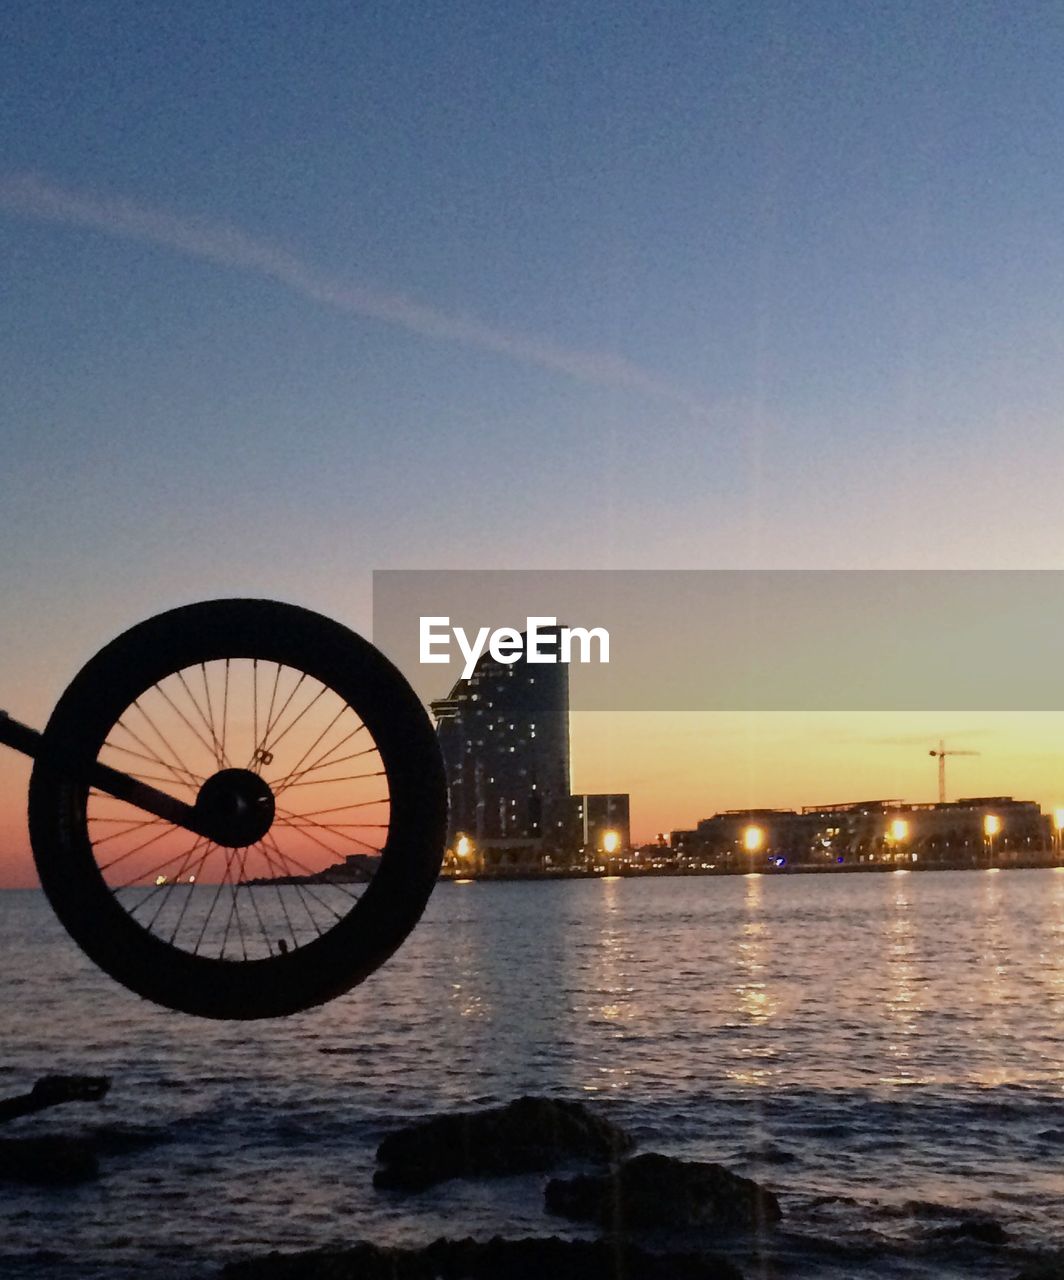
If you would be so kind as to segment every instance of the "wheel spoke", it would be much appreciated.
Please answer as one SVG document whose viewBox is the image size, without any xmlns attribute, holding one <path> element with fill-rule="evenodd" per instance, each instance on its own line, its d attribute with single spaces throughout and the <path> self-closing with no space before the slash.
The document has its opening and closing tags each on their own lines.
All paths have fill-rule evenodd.
<svg viewBox="0 0 1064 1280">
<path fill-rule="evenodd" d="M 321 786 L 358 780 L 375 774 L 362 773 L 354 775 L 343 775 L 338 777 L 314 779 L 307 781 L 295 781 L 275 790 L 275 795 L 279 795 L 292 788 L 311 786 Z M 369 754 L 377 753 L 378 747 L 374 746 L 347 758 L 355 758 Z M 378 803 L 378 801 L 370 801 L 362 803 Z"/>
<path fill-rule="evenodd" d="M 159 832 L 146 841 L 132 849 L 125 852 L 106 863 L 98 866 L 101 873 L 122 862 L 144 849 L 149 847 L 165 837 L 172 831 L 177 829 L 172 824 L 168 824 L 165 830 Z"/>
<path fill-rule="evenodd" d="M 155 690 L 173 710 L 198 740 L 213 757 L 215 753 L 215 746 L 204 737 L 202 733 L 173 701 L 163 687 L 159 684 Z"/>
<path fill-rule="evenodd" d="M 368 755 L 376 751 L 376 742 L 362 751 L 356 751 L 351 755 L 342 755 L 336 760 L 330 760 L 329 756 L 340 749 L 358 733 L 365 729 L 365 724 L 360 724 L 321 755 L 311 764 L 297 772 L 298 766 L 273 783 L 274 791 L 281 792 L 292 786 L 297 786 L 296 778 L 305 778 L 308 773 L 316 773 L 320 769 L 332 768 L 334 764 L 341 764 L 346 760 L 357 760 L 362 755 Z"/>
<path fill-rule="evenodd" d="M 263 920 L 255 894 L 256 885 L 248 884 L 246 886 L 251 905 L 256 918 L 269 955 L 274 955 L 269 933 Z M 246 861 L 249 850 L 245 849 L 242 861 L 241 874 L 242 881 L 246 876 Z"/>
<path fill-rule="evenodd" d="M 278 736 L 268 743 L 267 750 L 273 754 L 279 744 L 303 718 L 328 690 L 323 685 L 299 713 Z"/>
<path fill-rule="evenodd" d="M 253 757 L 247 768 L 252 769 L 255 765 L 254 752 L 258 745 L 259 740 L 258 731 L 258 659 L 253 659 L 252 670 L 253 692 Z"/>
<path fill-rule="evenodd" d="M 168 778 L 127 769 L 130 774 L 142 781 L 160 782 L 169 785 L 173 785 L 175 781 L 181 785 L 194 789 L 198 789 L 198 783 L 181 777 L 172 771 Z M 101 753 L 105 750 L 113 751 L 166 768 L 170 767 L 156 756 L 134 751 L 127 747 L 108 741 L 101 746 Z M 119 722 L 116 726 L 123 728 L 127 732 L 132 732 L 124 725 Z"/>
<path fill-rule="evenodd" d="M 337 721 L 349 708 L 344 704 L 326 727 L 306 750 L 288 776 L 299 776 L 297 772 L 312 751 L 316 749 L 320 742 L 331 730 Z M 279 788 L 274 788 L 275 793 Z"/>
<path fill-rule="evenodd" d="M 228 719 L 229 688 L 230 668 L 230 659 L 226 658 L 224 670 L 224 685 L 221 740 L 220 744 L 222 761 L 227 761 L 226 746 Z"/>
<path fill-rule="evenodd" d="M 181 875 L 186 873 L 188 865 L 195 857 L 197 851 L 205 842 L 204 837 L 198 837 L 194 843 L 185 853 L 181 865 L 172 879 L 168 879 L 165 883 L 150 891 L 148 895 L 134 906 L 130 908 L 130 913 L 134 914 L 139 910 L 159 892 L 162 896 L 162 901 L 149 922 L 145 927 L 151 932 L 159 916 L 164 909 L 174 889 L 180 881 Z"/>
<path fill-rule="evenodd" d="M 219 952 L 219 958 L 223 959 L 235 913 L 244 961 L 248 959 L 238 902 L 238 881 L 231 881 L 230 885 L 232 898 L 228 917 Z M 241 864 L 241 877 L 246 859 L 246 849 L 236 851 Z"/>
<path fill-rule="evenodd" d="M 272 715 L 272 699 L 271 703 L 271 714 L 268 718 L 266 727 L 264 731 L 262 740 L 256 744 L 255 756 L 260 757 L 267 753 L 271 735 L 275 727 L 283 717 L 285 712 L 301 686 L 307 678 L 306 673 L 300 673 L 298 679 L 274 717 Z M 278 681 L 280 677 L 281 669 L 279 665 L 278 670 Z M 274 692 L 276 693 L 276 683 Z"/>
<path fill-rule="evenodd" d="M 320 782 L 358 782 L 363 778 L 382 778 L 388 776 L 383 769 L 371 769 L 365 773 L 348 773 L 346 778 L 321 778 Z M 273 795 L 282 797 L 289 787 L 273 787 Z M 299 787 L 308 787 L 315 784 L 310 782 L 291 782 L 288 786 Z"/>
<path fill-rule="evenodd" d="M 304 891 L 321 905 L 326 907 L 307 885 L 301 882 L 287 866 L 288 859 L 273 842 L 269 842 L 267 837 L 263 843 L 263 851 L 268 861 L 273 865 L 279 865 L 281 869 L 281 875 L 291 878 L 291 885 L 295 890 L 304 907 L 318 936 L 322 936 L 323 931 L 313 913 L 308 906 Z M 276 864 L 267 849 L 267 843 L 272 843 L 274 851 L 278 856 L 280 862 Z M 338 920 L 343 918 L 333 909 L 327 908 Z"/>
<path fill-rule="evenodd" d="M 116 723 L 116 728 L 121 728 L 127 733 L 149 754 L 145 758 L 165 769 L 177 780 L 183 784 L 197 787 L 202 780 L 183 767 L 176 769 L 168 762 L 157 754 L 152 752 L 150 745 L 126 724 L 124 720 L 120 719 Z M 127 750 L 108 741 L 105 746 L 115 750 Z"/>
<path fill-rule="evenodd" d="M 269 706 L 266 715 L 266 726 L 261 739 L 256 729 L 254 749 L 252 759 L 247 767 L 260 772 L 263 765 L 261 757 L 264 751 L 264 743 L 272 728 L 273 722 L 273 714 L 281 673 L 281 665 L 276 663 L 276 670 L 270 696 Z"/>
<path fill-rule="evenodd" d="M 297 814 L 293 813 L 289 815 L 293 817 L 308 818 L 318 817 L 381 803 L 380 799 L 341 805 L 328 808 L 304 812 Z M 359 777 L 376 776 L 383 776 L 383 772 L 378 773 L 359 775 Z M 382 825 L 380 824 L 364 824 L 368 825 Z"/>
<path fill-rule="evenodd" d="M 230 874 L 234 849 L 227 849 L 225 856 L 225 868 L 222 880 L 218 884 L 209 909 L 203 923 L 193 951 L 193 955 L 198 955 L 206 933 L 210 920 Z"/>
<path fill-rule="evenodd" d="M 345 831 L 309 818 L 305 815 L 288 814 L 287 811 L 278 809 L 282 819 L 276 825 L 289 829 L 298 829 L 303 833 L 304 837 L 310 839 L 337 857 L 345 856 L 343 850 L 336 850 L 314 835 L 311 829 L 332 834 L 344 841 L 362 845 L 369 853 L 380 854 L 381 848 L 351 835 Z M 292 821 L 292 819 L 306 819 L 306 821 Z"/>
<path fill-rule="evenodd" d="M 121 830 L 93 840 L 94 847 L 98 848 L 116 839 L 149 826 L 162 825 L 172 826 L 172 824 L 165 824 L 163 819 L 154 818 L 131 822 L 127 819 L 88 818 L 88 821 L 111 823 L 124 821 L 128 824 Z"/>
<path fill-rule="evenodd" d="M 298 874 L 291 870 L 293 863 L 304 876 L 316 876 L 324 873 L 310 868 L 290 851 L 285 852 L 279 846 L 271 832 L 264 839 L 282 861 L 286 869 L 283 874 L 294 877 Z M 330 881 L 330 887 L 337 889 L 357 903 L 360 895 L 352 892 L 342 883 L 335 881 Z M 302 881 L 305 888 L 307 882 Z"/>
<path fill-rule="evenodd" d="M 215 724 L 215 717 L 205 663 L 200 662 L 200 669 L 205 692 L 211 729 L 211 737 L 216 746 L 216 762 L 219 769 L 227 767 L 228 763 L 225 758 Z"/>
<path fill-rule="evenodd" d="M 169 940 L 171 946 L 175 942 L 194 892 L 194 886 L 190 883 L 188 892 Z M 194 874 L 197 881 L 207 860 L 207 859 L 218 846 L 209 840 L 205 849 L 196 867 Z"/>
<path fill-rule="evenodd" d="M 298 940 L 287 909 L 287 904 L 280 884 L 274 878 L 273 883 L 278 898 L 282 913 L 288 926 L 289 933 L 292 939 L 293 946 L 298 946 Z M 262 841 L 258 841 L 254 847 L 259 850 L 269 862 L 269 856 Z"/>
<path fill-rule="evenodd" d="M 326 830 L 319 824 L 306 824 L 301 830 L 302 837 L 317 845 L 329 853 L 334 859 L 339 860 L 345 856 L 345 850 L 333 848 L 310 828 L 315 827 L 319 830 Z M 286 821 L 277 821 L 276 826 L 291 829 L 290 823 Z"/>
<path fill-rule="evenodd" d="M 153 720 L 144 709 L 138 698 L 132 705 L 137 709 L 150 726 L 182 773 L 190 777 L 197 776 L 186 765 L 176 750 L 155 724 Z"/>
<path fill-rule="evenodd" d="M 217 763 L 221 764 L 221 756 L 217 737 L 212 720 L 196 698 L 182 671 L 175 673 L 190 702 L 195 709 L 208 733 L 211 740 L 209 744 L 205 742 L 206 746 Z"/>
<path fill-rule="evenodd" d="M 139 872 L 131 879 L 113 887 L 112 892 L 117 893 L 123 890 L 137 886 L 148 877 L 158 877 L 162 870 L 185 856 L 186 851 L 172 855 L 148 870 Z M 163 884 L 157 884 L 147 897 L 152 897 L 156 891 L 163 889 L 170 880 L 168 876 Z M 202 837 L 197 837 L 198 842 Z"/>
</svg>

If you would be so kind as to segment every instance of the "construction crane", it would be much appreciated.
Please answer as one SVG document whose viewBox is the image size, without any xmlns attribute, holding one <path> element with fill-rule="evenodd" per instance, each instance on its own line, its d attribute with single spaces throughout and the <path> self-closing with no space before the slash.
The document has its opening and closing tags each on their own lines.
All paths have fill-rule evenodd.
<svg viewBox="0 0 1064 1280">
<path fill-rule="evenodd" d="M 946 800 L 946 756 L 976 756 L 981 754 L 977 751 L 967 750 L 946 749 L 944 741 L 940 739 L 937 751 L 931 748 L 929 755 L 938 759 L 938 781 L 939 803 L 945 804 Z"/>
</svg>

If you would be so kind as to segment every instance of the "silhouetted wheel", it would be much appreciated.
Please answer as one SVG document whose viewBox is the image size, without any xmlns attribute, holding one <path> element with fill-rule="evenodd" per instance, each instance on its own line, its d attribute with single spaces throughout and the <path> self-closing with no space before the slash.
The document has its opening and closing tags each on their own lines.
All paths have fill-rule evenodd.
<svg viewBox="0 0 1064 1280">
<path fill-rule="evenodd" d="M 60 699 L 46 727 L 30 783 L 30 833 L 41 884 L 60 920 L 91 960 L 138 994 L 180 1011 L 216 1018 L 248 1019 L 289 1014 L 329 1000 L 365 979 L 396 950 L 420 918 L 439 871 L 446 828 L 446 786 L 439 750 L 429 717 L 403 676 L 368 642 L 324 616 L 277 602 L 239 599 L 194 604 L 156 616 L 126 631 L 88 662 Z M 105 765 L 182 802 L 196 818 L 190 830 L 89 785 L 94 764 Z"/>
</svg>

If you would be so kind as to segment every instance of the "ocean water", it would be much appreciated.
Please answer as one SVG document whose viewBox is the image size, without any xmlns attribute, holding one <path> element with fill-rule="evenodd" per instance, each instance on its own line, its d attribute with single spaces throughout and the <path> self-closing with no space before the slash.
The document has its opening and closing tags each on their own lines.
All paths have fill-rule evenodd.
<svg viewBox="0 0 1064 1280">
<path fill-rule="evenodd" d="M 454 1182 L 414 1196 L 373 1191 L 374 1149 L 384 1133 L 416 1116 L 506 1101 L 525 1092 L 585 1100 L 630 1129 L 643 1149 L 721 1162 L 776 1189 L 786 1213 L 779 1230 L 758 1241 L 724 1241 L 749 1276 L 1013 1276 L 1025 1251 L 1064 1242 L 1064 870 L 439 885 L 422 923 L 388 966 L 345 998 L 306 1015 L 260 1024 L 216 1024 L 161 1010 L 123 991 L 81 958 L 37 892 L 0 892 L 0 1094 L 20 1092 L 46 1071 L 110 1074 L 113 1090 L 102 1104 L 73 1104 L 4 1126 L 4 1134 L 97 1132 L 106 1140 L 101 1179 L 70 1190 L 5 1187 L 0 1202 L 0 1274 L 16 1277 L 210 1277 L 228 1257 L 354 1241 L 422 1243 L 439 1235 L 580 1234 L 584 1231 L 542 1212 L 542 1177 Z M 949 1232 L 971 1214 L 992 1216 L 1009 1234 L 1005 1247 L 956 1243 Z"/>
</svg>

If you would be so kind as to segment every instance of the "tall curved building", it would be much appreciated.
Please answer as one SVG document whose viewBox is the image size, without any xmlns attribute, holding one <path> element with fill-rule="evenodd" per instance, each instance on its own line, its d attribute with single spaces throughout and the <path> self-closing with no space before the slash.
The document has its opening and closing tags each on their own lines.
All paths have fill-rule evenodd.
<svg viewBox="0 0 1064 1280">
<path fill-rule="evenodd" d="M 432 703 L 448 779 L 450 802 L 449 844 L 453 845 L 462 834 L 470 837 L 488 862 L 494 850 L 496 858 L 531 859 L 563 852 L 570 818 L 569 667 L 562 663 L 529 663 L 523 653 L 515 662 L 503 665 L 485 654 L 468 680 L 458 681 L 447 698 Z"/>
</svg>

